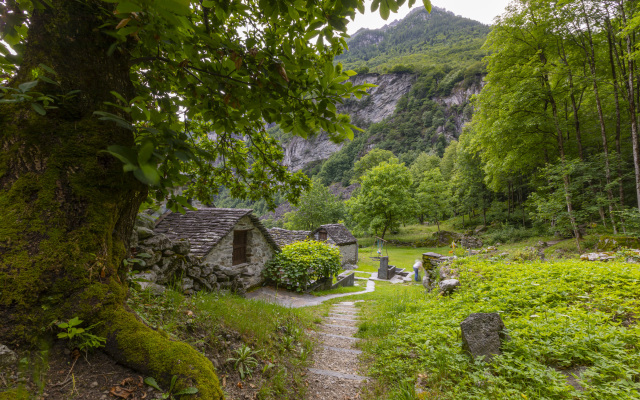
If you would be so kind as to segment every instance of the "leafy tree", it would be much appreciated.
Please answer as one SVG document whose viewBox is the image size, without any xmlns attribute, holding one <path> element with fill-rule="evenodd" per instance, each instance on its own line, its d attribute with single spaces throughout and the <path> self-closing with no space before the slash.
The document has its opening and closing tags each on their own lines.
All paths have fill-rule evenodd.
<svg viewBox="0 0 640 400">
<path fill-rule="evenodd" d="M 384 162 L 392 163 L 396 163 L 399 161 L 391 151 L 376 148 L 371 150 L 354 164 L 352 182 L 359 182 L 364 174 L 365 174 L 372 168 Z"/>
<path fill-rule="evenodd" d="M 388 230 L 396 230 L 401 223 L 408 220 L 415 214 L 415 201 L 411 193 L 412 181 L 410 171 L 402 164 L 384 162 L 369 170 L 362 178 L 360 191 L 348 201 L 349 213 L 360 229 L 378 234 L 383 238 Z"/>
<path fill-rule="evenodd" d="M 449 183 L 443 179 L 442 174 L 438 168 L 435 168 L 424 172 L 416 193 L 416 200 L 421 213 L 436 221 L 439 232 L 439 223 L 444 214 L 448 211 L 450 204 L 451 191 Z"/>
<path fill-rule="evenodd" d="M 457 156 L 457 152 L 458 142 L 452 140 L 446 148 L 440 164 L 440 168 L 442 175 L 445 180 L 450 180 L 453 178 L 455 171 L 455 161 Z"/>
<path fill-rule="evenodd" d="M 291 174 L 281 165 L 282 153 L 264 125 L 277 122 L 285 132 L 305 136 L 323 129 L 336 141 L 353 136 L 347 116 L 337 114 L 335 104 L 352 95 L 361 96 L 365 89 L 345 82 L 351 73 L 333 65 L 333 57 L 343 49 L 347 19 L 364 10 L 363 1 L 306 1 L 254 0 L 235 2 L 174 0 L 84 1 L 50 0 L 5 0 L 0 3 L 2 19 L 0 61 L 3 96 L 0 117 L 1 172 L 0 185 L 0 280 L 3 288 L 0 297 L 0 342 L 38 344 L 42 326 L 75 316 L 90 323 L 105 321 L 95 333 L 107 337 L 106 349 L 118 362 L 158 377 L 180 376 L 179 388 L 195 382 L 203 399 L 223 398 L 211 362 L 188 345 L 172 341 L 142 323 L 125 309 L 127 267 L 123 263 L 137 210 L 150 189 L 157 200 L 169 198 L 172 209 L 187 207 L 186 197 L 171 196 L 171 188 L 192 183 L 189 193 L 206 201 L 223 185 L 236 197 L 269 199 L 280 191 L 293 200 L 308 183 L 302 174 Z M 400 5 L 394 0 L 372 3 L 385 18 Z"/>
<path fill-rule="evenodd" d="M 285 225 L 287 229 L 311 230 L 323 224 L 335 223 L 344 218 L 345 210 L 344 203 L 319 181 L 315 180 L 312 184 L 309 190 L 305 191 L 301 196 L 296 210 L 285 214 Z"/>
<path fill-rule="evenodd" d="M 441 161 L 439 157 L 434 154 L 422 152 L 414 161 L 409 167 L 415 187 L 416 187 L 420 184 L 425 173 L 434 169 L 439 169 Z"/>
</svg>

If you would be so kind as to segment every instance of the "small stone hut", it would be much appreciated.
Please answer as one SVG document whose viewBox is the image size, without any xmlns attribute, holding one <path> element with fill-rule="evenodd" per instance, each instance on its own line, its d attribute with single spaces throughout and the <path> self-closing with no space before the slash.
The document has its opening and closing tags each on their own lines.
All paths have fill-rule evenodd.
<svg viewBox="0 0 640 400">
<path fill-rule="evenodd" d="M 358 260 L 358 247 L 357 240 L 345 226 L 341 224 L 327 224 L 319 227 L 310 234 L 310 237 L 314 239 L 336 245 L 339 249 L 341 254 L 341 263 L 343 267 L 357 264 Z"/>
<path fill-rule="evenodd" d="M 223 287 L 228 286 L 240 288 L 245 290 L 263 283 L 262 272 L 266 264 L 279 249 L 276 243 L 257 217 L 252 214 L 251 209 L 204 208 L 194 211 L 188 211 L 184 214 L 176 213 L 169 214 L 157 224 L 155 232 L 164 234 L 172 240 L 181 239 L 188 239 L 190 244 L 190 254 L 200 258 L 204 265 L 212 267 L 218 281 Z"/>
<path fill-rule="evenodd" d="M 311 231 L 297 230 L 288 230 L 280 228 L 270 228 L 268 231 L 276 243 L 281 247 L 297 242 L 303 241 L 309 239 L 309 235 L 311 234 Z"/>
</svg>

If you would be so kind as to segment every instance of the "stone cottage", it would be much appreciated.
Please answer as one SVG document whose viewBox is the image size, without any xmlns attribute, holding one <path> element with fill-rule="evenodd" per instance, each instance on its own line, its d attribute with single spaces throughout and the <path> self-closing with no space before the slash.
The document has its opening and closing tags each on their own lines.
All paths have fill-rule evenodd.
<svg viewBox="0 0 640 400">
<path fill-rule="evenodd" d="M 322 241 L 326 241 L 327 243 L 336 245 L 339 249 L 341 254 L 341 263 L 344 269 L 352 269 L 348 267 L 358 264 L 358 247 L 357 240 L 345 226 L 341 224 L 328 224 L 326 225 L 322 225 L 311 233 L 310 237 L 316 240 Z"/>
<path fill-rule="evenodd" d="M 271 228 L 268 230 L 271 236 L 277 244 L 281 247 L 297 242 L 302 241 L 309 239 L 309 235 L 311 234 L 311 231 L 297 230 L 288 230 L 275 227 L 277 228 Z"/>
<path fill-rule="evenodd" d="M 204 268 L 211 269 L 217 277 L 217 283 L 222 287 L 244 290 L 257 286 L 263 282 L 262 272 L 266 264 L 279 249 L 276 243 L 257 217 L 252 214 L 252 210 L 244 209 L 205 208 L 194 211 L 188 211 L 184 214 L 172 213 L 163 218 L 156 226 L 155 233 L 163 234 L 171 240 L 186 239 L 190 242 L 190 255 L 200 259 Z"/>
</svg>

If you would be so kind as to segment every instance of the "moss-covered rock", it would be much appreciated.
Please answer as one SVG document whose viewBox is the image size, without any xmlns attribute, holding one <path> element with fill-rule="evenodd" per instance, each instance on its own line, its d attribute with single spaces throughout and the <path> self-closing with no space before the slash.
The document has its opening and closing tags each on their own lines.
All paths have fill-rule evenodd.
<svg viewBox="0 0 640 400">
<path fill-rule="evenodd" d="M 628 236 L 601 236 L 595 248 L 599 251 L 614 251 L 618 249 L 623 247 L 632 248 L 640 248 L 640 238 Z"/>
</svg>

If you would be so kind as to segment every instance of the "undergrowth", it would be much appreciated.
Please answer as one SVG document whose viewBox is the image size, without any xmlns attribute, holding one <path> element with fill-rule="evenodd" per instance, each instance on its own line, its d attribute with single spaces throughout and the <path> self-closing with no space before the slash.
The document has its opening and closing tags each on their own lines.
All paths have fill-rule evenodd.
<svg viewBox="0 0 640 400">
<path fill-rule="evenodd" d="M 304 333 L 305 329 L 313 326 L 315 318 L 301 311 L 259 301 L 249 300 L 232 294 L 200 292 L 190 297 L 169 289 L 158 297 L 149 292 L 133 290 L 127 303 L 146 323 L 176 339 L 186 342 L 205 354 L 215 364 L 220 381 L 227 384 L 223 387 L 229 398 L 242 398 L 245 394 L 257 399 L 296 399 L 304 397 L 305 390 L 304 375 L 312 349 L 312 343 Z M 239 350 L 251 348 L 251 356 L 256 363 L 243 363 L 241 370 L 237 363 L 229 360 L 238 357 Z M 243 383 L 246 377 L 250 382 Z"/>
<path fill-rule="evenodd" d="M 473 257 L 458 261 L 454 267 L 459 269 L 462 285 L 459 291 L 450 297 L 443 297 L 435 293 L 427 293 L 418 286 L 377 285 L 375 300 L 363 303 L 363 314 L 366 318 L 357 335 L 367 339 L 362 346 L 366 354 L 373 362 L 369 373 L 379 381 L 376 398 L 471 399 L 638 399 L 640 386 L 640 329 L 636 323 L 640 312 L 640 271 L 635 265 L 619 262 L 606 263 L 573 261 L 553 262 L 494 263 Z M 462 351 L 460 324 L 468 315 L 477 312 L 498 312 L 501 316 L 512 339 L 503 344 L 503 353 L 487 364 L 481 361 L 474 361 Z M 586 366 L 578 381 L 584 390 L 578 391 L 568 384 L 563 371 L 570 371 Z M 419 386 L 418 395 L 409 390 L 409 384 Z"/>
</svg>

